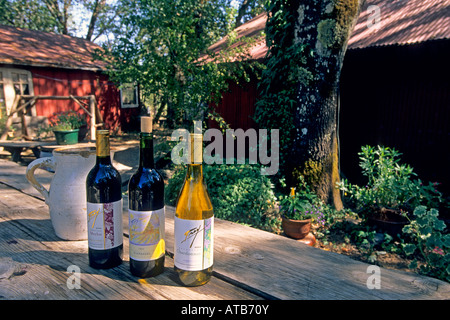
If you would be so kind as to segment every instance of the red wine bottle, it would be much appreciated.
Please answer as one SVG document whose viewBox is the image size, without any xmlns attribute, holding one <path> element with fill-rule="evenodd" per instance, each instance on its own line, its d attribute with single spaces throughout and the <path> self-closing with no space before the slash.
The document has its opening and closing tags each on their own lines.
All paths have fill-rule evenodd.
<svg viewBox="0 0 450 320">
<path fill-rule="evenodd" d="M 89 265 L 94 268 L 101 269 L 105 269 L 115 267 L 122 263 L 123 251 L 123 240 L 122 217 L 123 206 L 121 186 L 121 177 L 119 173 L 112 165 L 110 154 L 109 130 L 98 130 L 96 134 L 96 163 L 87 176 L 86 183 L 87 205 L 88 237 L 88 247 Z"/>
</svg>

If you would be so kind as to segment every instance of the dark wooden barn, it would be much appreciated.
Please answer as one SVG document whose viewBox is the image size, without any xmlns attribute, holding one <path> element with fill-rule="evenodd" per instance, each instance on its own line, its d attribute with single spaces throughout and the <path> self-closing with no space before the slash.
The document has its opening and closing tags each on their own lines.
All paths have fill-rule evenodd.
<svg viewBox="0 0 450 320">
<path fill-rule="evenodd" d="M 339 128 L 340 148 L 340 162 L 342 175 L 356 183 L 362 181 L 358 165 L 359 161 L 357 153 L 363 145 L 383 145 L 395 148 L 403 154 L 402 159 L 411 165 L 422 180 L 442 183 L 441 189 L 450 195 L 450 171 L 448 167 L 450 160 L 450 66 L 448 58 L 450 51 L 450 6 L 448 1 L 426 0 L 394 1 L 368 0 L 362 11 L 349 43 L 341 75 Z M 254 113 L 257 96 L 257 81 L 241 86 L 232 84 L 216 109 L 233 128 L 249 128 L 255 124 L 250 120 Z M 263 14 L 236 29 L 239 36 L 249 35 L 260 40 L 267 16 Z M 263 59 L 267 51 L 264 41 L 259 41 L 251 52 L 253 59 Z M 220 50 L 222 42 L 218 42 L 211 49 Z"/>
</svg>

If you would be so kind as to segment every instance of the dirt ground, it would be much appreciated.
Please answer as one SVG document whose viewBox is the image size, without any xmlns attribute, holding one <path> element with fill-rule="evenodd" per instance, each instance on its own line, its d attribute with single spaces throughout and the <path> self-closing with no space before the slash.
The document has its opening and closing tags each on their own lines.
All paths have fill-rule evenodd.
<svg viewBox="0 0 450 320">
<path fill-rule="evenodd" d="M 329 251 L 345 255 L 350 257 L 353 259 L 381 266 L 390 269 L 395 269 L 410 272 L 414 272 L 407 267 L 411 262 L 411 260 L 406 259 L 399 255 L 383 251 L 373 251 L 371 256 L 366 252 L 361 251 L 357 246 L 345 240 L 345 234 L 341 231 L 336 231 L 330 233 L 327 237 L 327 243 L 324 243 L 323 239 L 316 239 L 316 242 L 314 246 L 323 250 Z"/>
</svg>

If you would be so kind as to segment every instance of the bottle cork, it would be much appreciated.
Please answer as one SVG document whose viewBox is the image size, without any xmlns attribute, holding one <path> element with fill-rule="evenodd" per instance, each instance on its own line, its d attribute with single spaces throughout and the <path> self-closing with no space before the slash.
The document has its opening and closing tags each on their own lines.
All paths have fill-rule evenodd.
<svg viewBox="0 0 450 320">
<path fill-rule="evenodd" d="M 141 118 L 141 132 L 148 133 L 152 133 L 152 118 L 148 116 L 144 116 L 142 117 Z"/>
</svg>

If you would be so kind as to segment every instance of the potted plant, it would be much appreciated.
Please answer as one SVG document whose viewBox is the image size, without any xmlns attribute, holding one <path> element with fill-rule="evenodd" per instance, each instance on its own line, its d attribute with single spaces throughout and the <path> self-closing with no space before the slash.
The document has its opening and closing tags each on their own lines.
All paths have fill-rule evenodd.
<svg viewBox="0 0 450 320">
<path fill-rule="evenodd" d="M 282 228 L 287 236 L 296 239 L 302 239 L 307 236 L 311 229 L 311 224 L 314 220 L 323 225 L 324 221 L 320 205 L 320 201 L 316 195 L 312 192 L 301 177 L 300 188 L 299 192 L 295 193 L 295 188 L 291 188 L 290 196 L 281 197 L 279 209 L 282 220 Z"/>
<path fill-rule="evenodd" d="M 58 145 L 64 145 L 75 144 L 80 141 L 80 137 L 81 139 L 85 138 L 80 136 L 80 128 L 88 125 L 84 117 L 84 116 L 74 111 L 63 112 L 54 114 L 54 119 L 50 120 L 50 128 L 53 132 L 55 136 Z"/>
<path fill-rule="evenodd" d="M 433 207 L 438 205 L 441 200 L 441 195 L 434 187 L 424 185 L 420 179 L 413 179 L 416 175 L 413 170 L 409 165 L 400 163 L 400 158 L 401 154 L 392 148 L 380 146 L 374 147 L 364 145 L 359 153 L 362 173 L 367 179 L 367 184 L 363 187 L 349 183 L 345 178 L 337 186 L 344 192 L 344 196 L 356 212 L 370 225 L 377 227 L 382 231 L 394 236 L 401 233 L 403 228 L 408 222 L 406 215 L 410 214 L 415 207 L 420 204 L 425 204 Z"/>
</svg>

